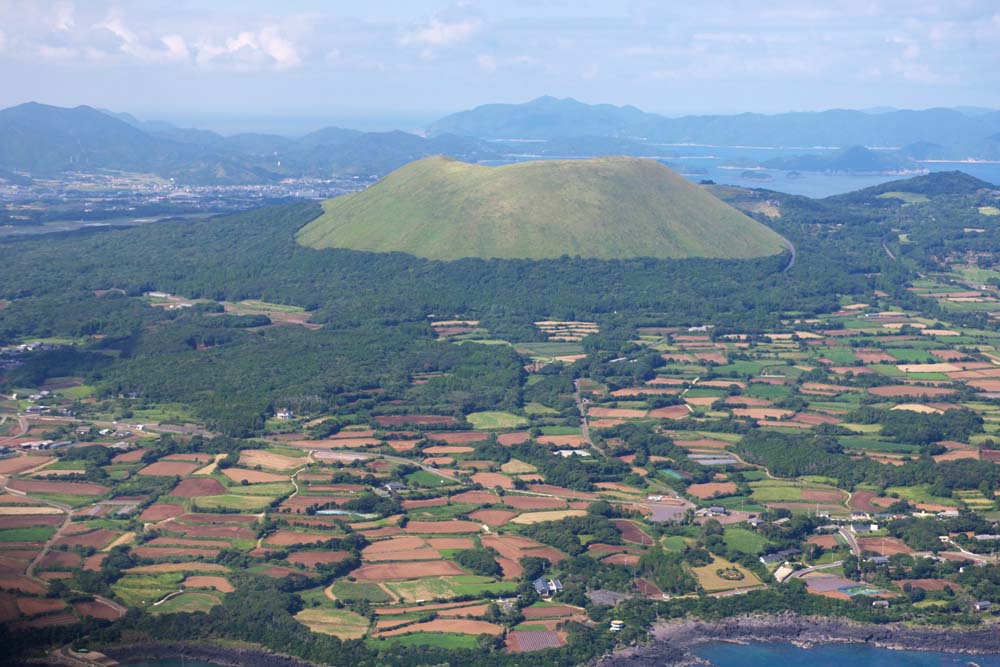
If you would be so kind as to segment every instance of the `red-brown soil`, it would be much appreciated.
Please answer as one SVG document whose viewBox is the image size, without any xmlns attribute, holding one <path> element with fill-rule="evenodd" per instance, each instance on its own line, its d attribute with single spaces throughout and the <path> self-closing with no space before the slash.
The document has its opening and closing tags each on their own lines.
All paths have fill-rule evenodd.
<svg viewBox="0 0 1000 667">
<path fill-rule="evenodd" d="M 447 534 L 470 533 L 478 533 L 481 529 L 481 525 L 474 522 L 461 520 L 449 520 L 445 521 L 410 521 L 405 528 L 405 532 L 413 534 Z"/>
<path fill-rule="evenodd" d="M 221 495 L 225 493 L 225 488 L 221 483 L 214 479 L 210 478 L 189 478 L 181 481 L 169 494 L 175 497 L 190 498 L 217 495 Z"/>
<path fill-rule="evenodd" d="M 266 544 L 278 546 L 287 546 L 301 544 L 308 544 L 322 542 L 336 537 L 336 533 L 322 534 L 315 534 L 301 533 L 284 530 L 279 530 L 263 539 Z"/>
<path fill-rule="evenodd" d="M 457 420 L 453 417 L 449 416 L 433 415 L 418 415 L 383 415 L 375 417 L 375 421 L 381 426 L 388 427 L 397 427 L 407 425 L 449 425 L 456 424 Z"/>
<path fill-rule="evenodd" d="M 22 597 L 17 599 L 17 606 L 21 613 L 26 616 L 34 616 L 39 614 L 55 612 L 66 608 L 66 603 L 62 600 L 58 599 L 38 598 Z"/>
<path fill-rule="evenodd" d="M 621 534 L 623 541 L 641 545 L 652 545 L 653 541 L 651 537 L 647 535 L 633 523 L 624 519 L 616 519 L 611 521 Z"/>
<path fill-rule="evenodd" d="M 517 512 L 497 509 L 481 509 L 468 515 L 470 518 L 487 525 L 493 527 L 503 526 L 512 518 L 517 515 Z"/>
<path fill-rule="evenodd" d="M 737 485 L 732 482 L 714 482 L 710 483 L 693 484 L 687 487 L 687 493 L 697 498 L 704 499 L 734 494 L 737 490 Z"/>
<path fill-rule="evenodd" d="M 192 473 L 200 467 L 198 464 L 192 463 L 173 461 L 158 461 L 139 470 L 138 474 L 146 476 L 160 476 L 169 477 L 178 476 L 183 477 Z"/>
<path fill-rule="evenodd" d="M 75 546 L 101 548 L 121 535 L 121 531 L 114 531 L 106 529 L 98 529 L 87 533 L 75 535 L 68 535 L 60 537 L 55 543 L 56 546 L 60 546 L 65 545 L 70 547 Z"/>
<path fill-rule="evenodd" d="M 114 609 L 102 603 L 95 601 L 89 601 L 87 602 L 78 602 L 73 605 L 74 609 L 81 614 L 95 618 L 106 620 L 116 620 L 121 617 L 120 613 Z"/>
<path fill-rule="evenodd" d="M 74 482 L 65 482 L 34 480 L 17 480 L 9 483 L 8 488 L 29 493 L 39 493 L 62 494 L 85 496 L 99 496 L 108 492 L 108 488 L 99 484 Z"/>
<path fill-rule="evenodd" d="M 559 509 L 566 506 L 566 502 L 560 498 L 541 496 L 504 495 L 503 504 L 520 510 L 536 510 Z"/>
<path fill-rule="evenodd" d="M 466 444 L 483 442 L 489 439 L 489 433 L 469 431 L 464 431 L 450 432 L 447 431 L 443 432 L 433 432 L 427 434 L 427 438 L 434 441 L 440 441 L 449 444 Z"/>
<path fill-rule="evenodd" d="M 341 551 L 300 551 L 289 554 L 286 560 L 292 563 L 301 565 L 312 568 L 319 564 L 323 564 L 338 563 L 351 556 L 351 552 Z"/>
<path fill-rule="evenodd" d="M 466 574 L 456 565 L 450 561 L 428 561 L 424 562 L 411 562 L 366 564 L 350 573 L 360 580 L 373 581 L 381 581 L 405 579 L 416 579 L 426 577 L 457 575 Z"/>
<path fill-rule="evenodd" d="M 141 546 L 133 549 L 133 553 L 143 558 L 158 559 L 180 557 L 202 557 L 210 559 L 214 559 L 218 554 L 220 550 L 207 548 L 202 549 L 192 548 L 161 548 Z"/>
<path fill-rule="evenodd" d="M 141 513 L 139 518 L 143 521 L 148 522 L 157 522 L 166 519 L 180 516 L 185 513 L 183 505 L 169 504 L 161 504 L 157 503 L 149 506 Z"/>
<path fill-rule="evenodd" d="M 225 578 L 220 576 L 196 575 L 185 577 L 183 584 L 186 588 L 211 588 L 223 593 L 227 593 L 235 591 L 235 587 Z"/>
</svg>

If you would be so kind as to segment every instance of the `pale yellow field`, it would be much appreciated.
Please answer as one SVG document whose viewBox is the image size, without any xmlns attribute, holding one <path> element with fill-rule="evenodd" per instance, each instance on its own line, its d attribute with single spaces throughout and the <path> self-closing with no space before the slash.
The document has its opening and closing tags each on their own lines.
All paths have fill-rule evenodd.
<svg viewBox="0 0 1000 667">
<path fill-rule="evenodd" d="M 569 517 L 585 516 L 587 511 L 581 510 L 556 510 L 552 511 L 532 512 L 520 515 L 511 520 L 512 523 L 527 525 L 548 521 L 554 521 Z"/>
</svg>

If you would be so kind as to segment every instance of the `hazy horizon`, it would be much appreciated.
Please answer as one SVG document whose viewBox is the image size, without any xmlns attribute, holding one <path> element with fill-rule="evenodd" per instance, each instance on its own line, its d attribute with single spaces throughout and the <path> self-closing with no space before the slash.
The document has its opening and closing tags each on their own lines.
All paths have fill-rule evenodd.
<svg viewBox="0 0 1000 667">
<path fill-rule="evenodd" d="M 718 2 L 710 9 L 637 1 L 611 6 L 595 2 L 385 2 L 372 5 L 298 0 L 277 6 L 260 0 L 216 2 L 206 7 L 187 0 L 166 5 L 143 0 L 134 3 L 6 0 L 0 3 L 0 107 L 32 100 L 63 106 L 82 104 L 128 112 L 145 119 L 362 119 L 381 116 L 369 129 L 387 129 L 490 102 L 522 102 L 543 95 L 638 107 L 661 115 L 763 113 L 850 108 L 1000 107 L 1000 7 L 988 0 L 954 2 L 850 1 L 831 9 L 822 4 L 780 0 L 764 7 L 740 0 Z"/>
</svg>

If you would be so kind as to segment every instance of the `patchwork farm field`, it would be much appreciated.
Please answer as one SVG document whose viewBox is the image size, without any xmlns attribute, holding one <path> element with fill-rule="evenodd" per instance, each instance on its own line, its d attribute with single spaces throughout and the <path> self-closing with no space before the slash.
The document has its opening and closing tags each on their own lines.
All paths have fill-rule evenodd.
<svg viewBox="0 0 1000 667">
<path fill-rule="evenodd" d="M 133 608 L 171 628 L 233 606 L 288 600 L 286 625 L 302 645 L 340 640 L 376 650 L 427 652 L 459 648 L 514 653 L 561 649 L 581 635 L 614 645 L 609 621 L 623 617 L 627 641 L 642 639 L 642 622 L 683 603 L 715 612 L 753 598 L 732 595 L 821 595 L 873 614 L 867 595 L 891 594 L 887 616 L 907 622 L 969 611 L 976 600 L 994 598 L 994 523 L 1000 516 L 1000 339 L 997 272 L 984 261 L 910 282 L 908 300 L 868 288 L 829 300 L 827 312 L 781 312 L 744 329 L 732 322 L 649 325 L 522 316 L 504 329 L 480 313 L 442 312 L 421 320 L 391 345 L 419 347 L 419 356 L 378 371 L 320 364 L 237 430 L 222 419 L 199 421 L 196 407 L 108 390 L 96 376 L 15 388 L 28 397 L 53 386 L 45 405 L 59 421 L 26 412 L 31 402 L 0 397 L 0 477 L 0 618 L 17 633 L 81 625 L 85 617 L 114 620 Z M 205 317 L 270 317 L 186 347 L 204 359 L 225 354 L 228 337 L 335 335 L 339 327 L 319 324 L 323 312 L 252 301 L 230 303 Z M 288 343 L 312 362 L 336 356 L 342 339 L 312 356 L 313 337 Z M 54 430 L 70 444 L 38 451 L 22 446 Z M 801 590 L 791 581 L 815 566 Z M 917 307 L 933 302 L 933 318 Z"/>
</svg>

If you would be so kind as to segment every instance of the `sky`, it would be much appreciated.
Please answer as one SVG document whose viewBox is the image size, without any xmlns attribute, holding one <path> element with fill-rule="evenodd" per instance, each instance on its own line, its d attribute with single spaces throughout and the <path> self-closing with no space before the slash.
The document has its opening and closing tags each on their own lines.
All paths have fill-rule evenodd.
<svg viewBox="0 0 1000 667">
<path fill-rule="evenodd" d="M 763 112 L 841 108 L 965 106 L 1000 108 L 1000 0 L 717 0 L 713 2 L 546 0 L 448 1 L 232 0 L 151 2 L 147 0 L 0 0 L 0 107 L 34 100 L 68 107 L 83 104 L 133 113 L 144 119 L 164 119 L 234 129 L 295 124 L 320 126 L 336 120 L 358 127 L 415 126 L 451 112 L 493 102 L 522 102 L 546 94 L 594 103 L 628 104 L 664 114 Z"/>
</svg>

